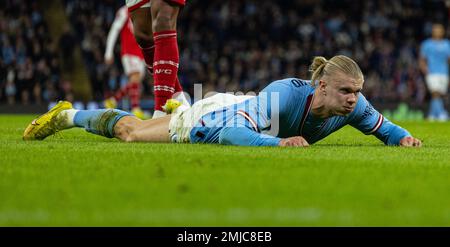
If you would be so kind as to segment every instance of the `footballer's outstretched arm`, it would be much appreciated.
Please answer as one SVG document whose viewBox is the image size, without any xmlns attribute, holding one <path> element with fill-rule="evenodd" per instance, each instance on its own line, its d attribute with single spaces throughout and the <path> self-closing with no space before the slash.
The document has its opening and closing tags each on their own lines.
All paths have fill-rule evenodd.
<svg viewBox="0 0 450 247">
<path fill-rule="evenodd" d="M 421 146 L 421 141 L 413 137 L 408 131 L 401 127 L 393 123 L 386 118 L 375 109 L 365 98 L 361 93 L 359 96 L 358 103 L 353 113 L 350 121 L 350 125 L 351 125 L 367 135 L 373 134 L 375 136 L 380 140 L 387 145 L 414 146 Z"/>
<path fill-rule="evenodd" d="M 119 10 L 116 14 L 116 16 L 111 27 L 107 37 L 105 52 L 104 57 L 105 61 L 108 65 L 113 63 L 114 51 L 114 46 L 116 42 L 121 30 L 125 24 L 128 18 L 128 17 L 124 12 L 123 10 Z"/>
<path fill-rule="evenodd" d="M 219 143 L 226 145 L 254 146 L 287 146 L 304 147 L 308 147 L 309 143 L 301 136 L 297 136 L 286 138 L 281 138 L 273 137 L 269 135 L 261 134 L 247 128 L 243 127 L 235 128 L 237 127 L 225 127 L 221 132 L 219 136 Z"/>
<path fill-rule="evenodd" d="M 251 146 L 290 146 L 305 147 L 309 146 L 308 142 L 304 138 L 300 136 L 296 136 L 287 138 L 280 138 L 265 134 L 259 132 L 258 126 L 256 124 L 251 118 L 246 117 L 243 115 L 236 114 L 232 121 L 235 125 L 228 127 L 229 126 L 223 127 L 219 135 L 219 143 L 226 145 Z"/>
</svg>

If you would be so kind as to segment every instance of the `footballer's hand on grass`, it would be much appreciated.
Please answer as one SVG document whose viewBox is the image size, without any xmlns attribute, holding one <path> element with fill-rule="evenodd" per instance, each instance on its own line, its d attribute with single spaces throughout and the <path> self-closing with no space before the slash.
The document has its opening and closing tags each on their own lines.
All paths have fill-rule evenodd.
<svg viewBox="0 0 450 247">
<path fill-rule="evenodd" d="M 407 147 L 420 147 L 422 146 L 422 142 L 418 139 L 410 136 L 406 137 L 405 137 L 400 140 L 400 146 Z"/>
<path fill-rule="evenodd" d="M 303 137 L 299 136 L 293 136 L 295 137 L 284 138 L 279 142 L 279 146 L 283 146 L 284 147 L 288 146 L 303 147 L 308 147 L 309 145 L 309 144 Z"/>
</svg>

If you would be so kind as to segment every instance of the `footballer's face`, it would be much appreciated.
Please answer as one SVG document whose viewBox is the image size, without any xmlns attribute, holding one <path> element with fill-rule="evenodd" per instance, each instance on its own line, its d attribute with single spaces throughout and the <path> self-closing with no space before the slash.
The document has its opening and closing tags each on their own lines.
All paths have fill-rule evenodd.
<svg viewBox="0 0 450 247">
<path fill-rule="evenodd" d="M 443 25 L 439 24 L 434 24 L 432 27 L 432 37 L 435 39 L 442 39 L 444 37 L 445 33 L 445 31 Z"/>
<path fill-rule="evenodd" d="M 344 116 L 350 114 L 354 109 L 357 103 L 359 95 L 363 85 L 363 82 L 360 78 L 359 80 L 341 73 L 337 73 L 336 75 L 332 76 L 328 76 L 325 83 L 323 84 L 321 89 L 325 99 L 325 104 L 328 109 L 331 115 L 337 115 Z"/>
</svg>

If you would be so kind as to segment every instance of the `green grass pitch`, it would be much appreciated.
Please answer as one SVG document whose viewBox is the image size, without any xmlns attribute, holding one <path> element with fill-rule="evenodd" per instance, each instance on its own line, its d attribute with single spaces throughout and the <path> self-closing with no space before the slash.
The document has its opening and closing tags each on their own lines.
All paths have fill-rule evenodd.
<svg viewBox="0 0 450 247">
<path fill-rule="evenodd" d="M 309 148 L 274 148 L 234 147 L 214 145 L 127 143 L 92 135 L 81 129 L 71 129 L 44 141 L 25 142 L 20 139 L 24 129 L 35 116 L 29 115 L 0 115 L 0 226 L 450 226 L 450 123 L 407 122 L 399 124 L 424 141 L 424 147 L 419 149 L 413 148 L 386 147 L 373 136 L 366 136 L 350 127 L 346 127 Z"/>
</svg>

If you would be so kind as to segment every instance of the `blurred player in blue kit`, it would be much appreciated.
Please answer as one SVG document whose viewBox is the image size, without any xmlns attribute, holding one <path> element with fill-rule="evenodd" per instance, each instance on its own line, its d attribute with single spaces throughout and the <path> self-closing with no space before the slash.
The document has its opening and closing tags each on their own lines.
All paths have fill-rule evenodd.
<svg viewBox="0 0 450 247">
<path fill-rule="evenodd" d="M 443 98 L 447 93 L 449 81 L 448 71 L 448 64 L 450 57 L 450 42 L 448 39 L 444 39 L 445 31 L 442 24 L 434 24 L 432 27 L 432 37 L 424 41 L 421 46 L 419 63 L 422 71 L 426 77 L 426 82 L 432 98 L 430 104 L 428 119 L 431 120 L 437 120 L 444 121 L 448 120 L 448 112 L 445 110 Z"/>
<path fill-rule="evenodd" d="M 220 94 L 198 101 L 187 110 L 179 111 L 174 107 L 172 114 L 161 118 L 149 120 L 141 120 L 129 113 L 118 110 L 74 110 L 69 102 L 61 102 L 47 113 L 36 119 L 28 126 L 23 135 L 24 140 L 41 140 L 59 131 L 74 127 L 81 127 L 92 133 L 129 142 L 167 142 L 190 143 L 215 143 L 227 145 L 256 146 L 308 146 L 322 139 L 346 125 L 351 125 L 367 135 L 374 135 L 387 145 L 396 145 L 412 147 L 418 147 L 422 145 L 421 141 L 413 136 L 406 130 L 391 122 L 374 109 L 361 93 L 364 82 L 364 77 L 358 65 L 351 59 L 345 56 L 339 55 L 328 60 L 323 57 L 315 57 L 311 66 L 312 76 L 311 80 L 289 78 L 272 82 L 256 96 L 236 96 L 229 94 Z"/>
</svg>

